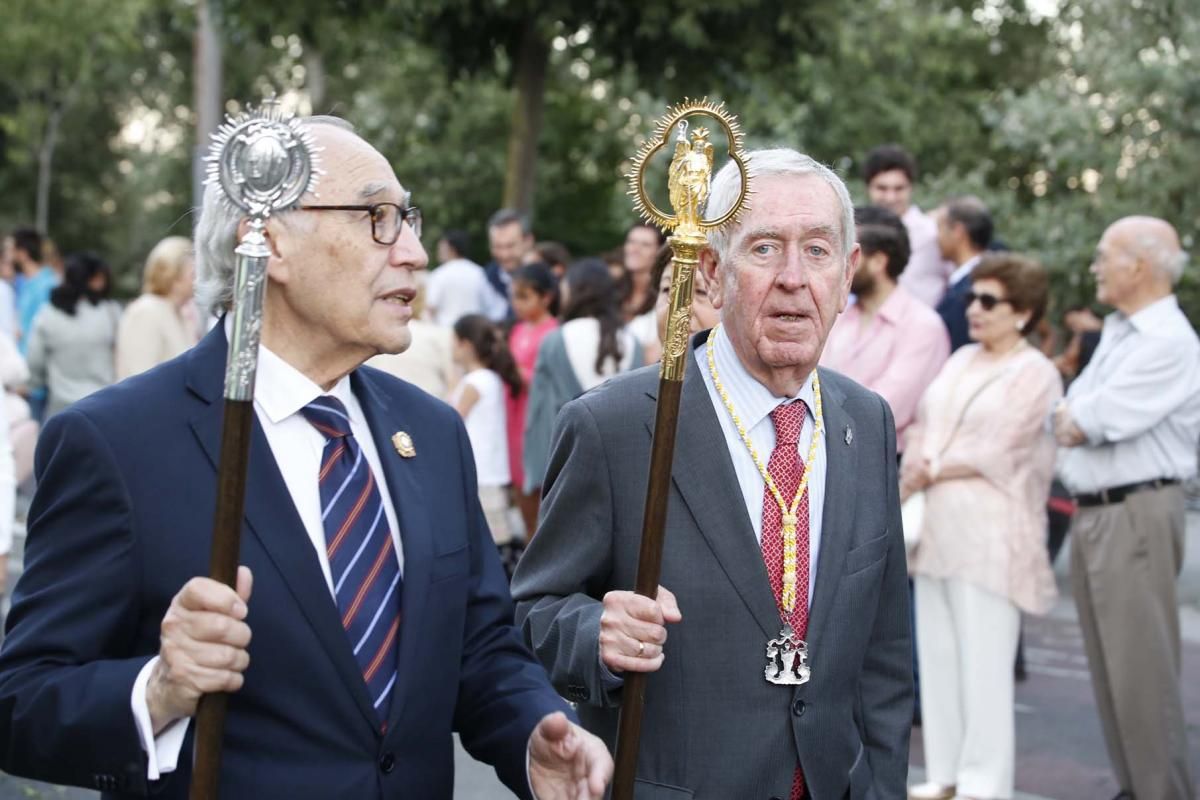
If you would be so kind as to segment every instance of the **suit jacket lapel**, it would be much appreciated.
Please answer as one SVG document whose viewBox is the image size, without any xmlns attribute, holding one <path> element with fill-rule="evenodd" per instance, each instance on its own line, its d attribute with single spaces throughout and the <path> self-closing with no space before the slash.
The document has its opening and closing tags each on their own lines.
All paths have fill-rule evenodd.
<svg viewBox="0 0 1200 800">
<path fill-rule="evenodd" d="M 851 420 L 843 408 L 844 395 L 830 384 L 822 383 L 822 395 L 825 429 L 826 483 L 820 545 L 813 598 L 810 610 L 809 632 L 807 638 L 810 643 L 819 642 L 830 614 L 844 567 L 846 553 L 851 539 L 855 511 L 854 494 L 858 441 L 852 438 L 848 445 L 843 439 L 846 428 L 854 429 Z M 818 373 L 823 376 L 827 373 L 822 369 Z"/>
<path fill-rule="evenodd" d="M 378 730 L 377 720 L 360 669 L 347 642 L 346 635 L 316 556 L 271 451 L 263 429 L 254 416 L 246 487 L 245 520 L 284 580 L 306 619 L 322 642 L 338 673 L 371 726 Z M 189 388 L 210 404 L 191 420 L 192 429 L 214 468 L 218 469 L 223 418 L 222 385 L 227 347 L 222 324 L 218 325 L 192 352 L 189 370 Z"/>
<path fill-rule="evenodd" d="M 368 371 L 359 370 L 352 374 L 352 386 L 365 414 L 382 466 L 390 497 L 398 519 L 404 559 L 399 642 L 399 670 L 391 705 L 389 729 L 395 729 L 412 684 L 413 665 L 420 664 L 420 644 L 433 634 L 423 629 L 429 617 L 425 612 L 433 554 L 433 532 L 428 514 L 428 501 L 419 479 L 420 458 L 400 458 L 391 442 L 391 436 L 398 431 L 412 432 L 420 427 L 413 420 L 404 418 L 402 409 L 381 390 Z"/>
<path fill-rule="evenodd" d="M 719 422 L 703 378 L 693 360 L 688 363 L 681 395 L 675 455 L 672 470 L 674 484 L 682 496 L 706 541 L 767 638 L 777 635 L 781 622 L 759 546 L 744 507 L 744 501 Z M 647 428 L 653 433 L 654 409 L 651 405 L 646 421 Z M 703 342 L 703 334 L 698 334 L 692 343 Z"/>
</svg>

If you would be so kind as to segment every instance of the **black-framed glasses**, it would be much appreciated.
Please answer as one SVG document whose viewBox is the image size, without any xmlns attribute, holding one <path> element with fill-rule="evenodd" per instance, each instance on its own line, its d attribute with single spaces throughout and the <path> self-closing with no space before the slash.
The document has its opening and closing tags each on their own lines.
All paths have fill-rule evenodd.
<svg viewBox="0 0 1200 800">
<path fill-rule="evenodd" d="M 991 311 L 999 304 L 1006 303 L 1011 305 L 1011 301 L 1006 298 L 1001 298 L 989 293 L 977 293 L 972 291 L 967 293 L 964 297 L 967 308 L 977 300 L 985 311 Z"/>
<path fill-rule="evenodd" d="M 364 205 L 300 205 L 298 210 L 333 211 L 359 211 L 367 213 L 371 222 L 373 240 L 381 245 L 390 246 L 398 240 L 404 223 L 409 224 L 417 238 L 421 238 L 422 228 L 422 216 L 419 208 L 415 206 L 405 207 L 393 202 L 381 202 Z"/>
</svg>

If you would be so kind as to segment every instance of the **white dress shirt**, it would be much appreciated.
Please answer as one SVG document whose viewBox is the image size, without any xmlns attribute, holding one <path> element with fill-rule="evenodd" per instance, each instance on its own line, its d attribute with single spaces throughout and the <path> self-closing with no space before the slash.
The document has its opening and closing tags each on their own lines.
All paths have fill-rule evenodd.
<svg viewBox="0 0 1200 800">
<path fill-rule="evenodd" d="M 336 603 L 322 520 L 318 475 L 326 439 L 299 411 L 325 391 L 266 347 L 260 346 L 254 401 L 255 412 L 296 509 L 316 554 L 332 602 Z M 142 746 L 148 757 L 147 778 L 152 781 L 175 770 L 190 718 L 175 720 L 155 737 L 146 701 L 146 687 L 151 672 L 158 659 L 157 655 L 143 667 L 134 684 L 131 703 Z M 376 478 L 402 574 L 404 566 L 403 552 L 396 513 L 388 492 L 379 455 L 360 404 L 351 390 L 350 379 L 348 375 L 339 381 L 328 394 L 340 400 L 346 408 L 351 422 L 351 430 Z M 226 335 L 230 332 L 231 323 L 227 318 Z"/>
<path fill-rule="evenodd" d="M 1059 450 L 1058 472 L 1064 484 L 1073 493 L 1093 493 L 1108 488 L 1160 478 L 1186 480 L 1197 473 L 1197 444 L 1200 439 L 1200 341 L 1172 294 L 1127 317 L 1119 312 L 1106 316 L 1100 341 L 1091 362 L 1070 387 L 1066 399 L 1071 417 L 1088 439 L 1084 445 Z"/>
<path fill-rule="evenodd" d="M 426 283 L 426 302 L 434 311 L 434 323 L 448 329 L 461 317 L 470 314 L 487 314 L 492 304 L 492 299 L 495 294 L 482 267 L 469 259 L 459 258 L 444 262 L 430 273 Z"/>
<path fill-rule="evenodd" d="M 975 267 L 982 260 L 982 253 L 973 256 L 953 270 L 948 281 L 948 286 L 953 286 L 970 275 Z"/>
<path fill-rule="evenodd" d="M 806 404 L 806 415 L 797 447 L 799 455 L 810 475 L 807 490 L 809 497 L 809 539 L 810 545 L 808 601 L 811 606 L 819 559 L 826 477 L 827 439 L 819 442 L 814 463 L 806 463 L 815 427 L 815 397 L 812 373 L 793 397 L 778 397 L 751 376 L 740 361 L 723 327 L 718 329 L 714 350 L 714 359 L 720 380 L 765 467 L 776 445 L 776 431 L 769 414 L 779 405 L 798 399 Z M 695 366 L 700 370 L 722 430 L 755 537 L 761 545 L 765 482 L 747 449 L 714 385 L 709 369 L 706 346 L 694 350 Z"/>
</svg>

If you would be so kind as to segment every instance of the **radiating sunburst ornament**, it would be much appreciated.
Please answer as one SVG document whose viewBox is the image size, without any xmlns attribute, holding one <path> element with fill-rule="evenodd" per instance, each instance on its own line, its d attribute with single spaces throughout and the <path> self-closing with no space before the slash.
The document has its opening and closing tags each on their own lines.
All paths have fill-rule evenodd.
<svg viewBox="0 0 1200 800">
<path fill-rule="evenodd" d="M 226 201 L 253 217 L 265 218 L 273 212 L 294 207 L 306 192 L 314 192 L 321 171 L 319 165 L 319 148 L 301 119 L 283 113 L 276 98 L 268 98 L 256 109 L 250 108 L 238 117 L 229 116 L 213 135 L 209 153 L 205 158 L 207 165 L 207 183 L 219 185 Z"/>
</svg>

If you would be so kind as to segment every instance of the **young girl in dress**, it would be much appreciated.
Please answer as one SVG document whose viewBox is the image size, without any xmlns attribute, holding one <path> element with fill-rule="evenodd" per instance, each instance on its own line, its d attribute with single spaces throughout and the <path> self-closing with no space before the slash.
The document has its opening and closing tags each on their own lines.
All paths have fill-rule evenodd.
<svg viewBox="0 0 1200 800">
<path fill-rule="evenodd" d="M 495 326 L 482 315 L 466 315 L 454 324 L 454 359 L 465 374 L 451 395 L 450 402 L 463 418 L 474 455 L 481 506 L 509 577 L 523 548 L 515 539 L 508 519 L 508 486 L 511 482 L 506 427 L 506 396 L 516 396 L 524 385 L 506 343 Z"/>
<path fill-rule="evenodd" d="M 525 385 L 518 395 L 507 395 L 509 464 L 516 503 L 521 512 L 528 536 L 532 536 L 536 525 L 540 497 L 538 492 L 524 492 L 524 473 L 522 465 L 523 440 L 529 391 L 539 348 L 544 337 L 558 326 L 558 282 L 549 266 L 539 262 L 520 267 L 513 273 L 512 290 L 512 305 L 517 321 L 509 334 L 509 347 Z"/>
</svg>

